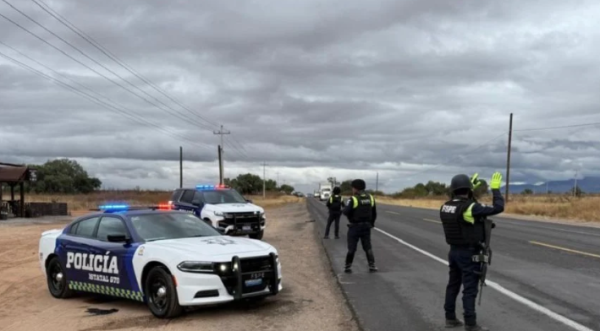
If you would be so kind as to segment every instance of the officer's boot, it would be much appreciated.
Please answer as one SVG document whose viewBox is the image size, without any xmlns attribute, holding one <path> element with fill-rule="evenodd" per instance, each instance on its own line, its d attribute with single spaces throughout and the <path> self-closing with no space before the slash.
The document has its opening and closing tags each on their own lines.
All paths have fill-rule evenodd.
<svg viewBox="0 0 600 331">
<path fill-rule="evenodd" d="M 477 324 L 473 325 L 465 325 L 465 331 L 489 331 L 489 329 L 485 327 L 483 327 Z"/>
<path fill-rule="evenodd" d="M 375 260 L 374 255 L 372 250 L 368 250 L 367 253 L 367 258 L 369 265 L 369 270 L 370 272 L 374 272 L 378 271 L 378 269 L 375 265 Z"/>
<path fill-rule="evenodd" d="M 345 266 L 345 273 L 352 273 L 352 269 L 351 269 L 353 261 L 354 255 L 354 253 L 352 253 L 348 252 L 346 257 Z"/>
</svg>

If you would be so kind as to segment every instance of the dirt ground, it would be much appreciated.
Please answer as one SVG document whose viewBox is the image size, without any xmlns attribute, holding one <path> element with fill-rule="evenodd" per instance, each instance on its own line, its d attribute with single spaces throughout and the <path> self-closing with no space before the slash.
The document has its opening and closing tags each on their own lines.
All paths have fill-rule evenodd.
<svg viewBox="0 0 600 331">
<path fill-rule="evenodd" d="M 352 331 L 358 328 L 345 302 L 314 229 L 315 224 L 311 223 L 304 203 L 294 203 L 268 211 L 268 226 L 264 240 L 272 244 L 279 250 L 282 266 L 284 290 L 277 296 L 271 297 L 259 304 L 230 304 L 218 307 L 197 309 L 177 319 L 171 320 L 161 320 L 154 318 L 144 304 L 89 296 L 82 296 L 64 300 L 54 299 L 49 293 L 37 259 L 37 249 L 39 234 L 44 230 L 61 227 L 66 221 L 31 224 L 0 223 L 0 330 L 88 331 L 99 330 L 270 330 L 305 330 Z"/>
</svg>

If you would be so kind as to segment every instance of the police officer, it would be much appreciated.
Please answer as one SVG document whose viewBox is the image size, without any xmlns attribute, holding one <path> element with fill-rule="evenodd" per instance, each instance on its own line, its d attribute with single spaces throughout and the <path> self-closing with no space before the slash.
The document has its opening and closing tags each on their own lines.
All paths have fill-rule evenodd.
<svg viewBox="0 0 600 331">
<path fill-rule="evenodd" d="M 479 262 L 474 261 L 473 256 L 478 255 L 480 249 L 480 245 L 485 239 L 484 221 L 486 217 L 501 213 L 504 209 L 504 200 L 500 191 L 502 175 L 496 171 L 492 177 L 490 185 L 493 195 L 493 206 L 485 206 L 476 201 L 472 191 L 481 184 L 475 173 L 471 178 L 463 174 L 454 176 L 451 181 L 452 200 L 445 203 L 440 210 L 440 215 L 447 243 L 451 246 L 448 257 L 449 261 L 449 280 L 447 285 L 444 309 L 445 308 L 446 328 L 465 326 L 466 331 L 485 331 L 490 329 L 479 326 L 476 321 L 475 303 L 478 292 L 479 277 L 477 273 L 481 271 Z M 463 288 L 463 307 L 465 322 L 460 321 L 456 316 L 455 310 L 456 302 L 462 284 Z"/>
<path fill-rule="evenodd" d="M 324 239 L 329 239 L 330 228 L 333 222 L 335 222 L 335 238 L 339 240 L 339 224 L 341 216 L 344 203 L 340 194 L 342 190 L 338 187 L 333 188 L 333 194 L 330 198 L 326 204 L 329 211 L 329 215 L 325 233 Z"/>
<path fill-rule="evenodd" d="M 375 265 L 375 261 L 371 245 L 371 228 L 373 228 L 377 216 L 375 200 L 373 196 L 365 192 L 366 184 L 364 180 L 360 179 L 355 179 L 351 184 L 353 195 L 344 208 L 343 213 L 349 220 L 347 237 L 348 251 L 345 263 L 345 272 L 350 274 L 355 253 L 357 249 L 359 239 L 367 256 L 370 271 L 374 272 L 378 270 Z"/>
</svg>

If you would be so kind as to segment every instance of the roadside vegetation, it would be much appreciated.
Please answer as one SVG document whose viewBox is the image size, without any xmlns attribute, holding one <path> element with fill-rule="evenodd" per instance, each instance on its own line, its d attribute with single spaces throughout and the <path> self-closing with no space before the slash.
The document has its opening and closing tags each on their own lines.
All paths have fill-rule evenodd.
<svg viewBox="0 0 600 331">
<path fill-rule="evenodd" d="M 588 194 L 575 197 L 569 194 L 550 194 L 546 195 L 516 194 L 511 194 L 504 213 L 509 214 L 532 216 L 538 216 L 546 218 L 568 220 L 595 222 L 600 222 L 600 195 L 594 195 Z M 442 204 L 448 199 L 444 196 L 431 196 L 425 197 L 407 198 L 388 196 L 378 196 L 378 202 L 382 204 L 388 204 L 431 209 L 439 209 Z M 487 194 L 479 198 L 479 201 L 486 204 L 492 204 L 491 195 Z"/>
<path fill-rule="evenodd" d="M 172 191 L 155 191 L 133 190 L 106 190 L 104 191 L 97 191 L 86 194 L 30 194 L 26 196 L 26 202 L 54 202 L 67 203 L 69 212 L 74 216 L 86 213 L 90 210 L 104 204 L 125 204 L 142 206 L 145 205 L 166 204 L 171 197 Z M 300 203 L 303 199 L 293 196 L 277 193 L 270 193 L 263 198 L 263 196 L 245 195 L 245 197 L 252 200 L 254 204 L 258 205 L 264 208 L 269 208 L 278 207 L 290 203 Z"/>
</svg>

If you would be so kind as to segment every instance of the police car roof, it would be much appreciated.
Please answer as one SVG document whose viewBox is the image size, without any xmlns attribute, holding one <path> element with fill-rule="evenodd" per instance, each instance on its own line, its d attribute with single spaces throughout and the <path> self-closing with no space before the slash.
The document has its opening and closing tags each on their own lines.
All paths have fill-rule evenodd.
<svg viewBox="0 0 600 331">
<path fill-rule="evenodd" d="M 85 215 L 85 217 L 95 215 L 99 215 L 116 214 L 129 216 L 132 215 L 142 215 L 154 213 L 183 213 L 182 211 L 169 209 L 163 209 L 151 207 L 145 207 L 143 208 L 135 208 L 119 210 L 97 210 L 93 213 Z"/>
</svg>

